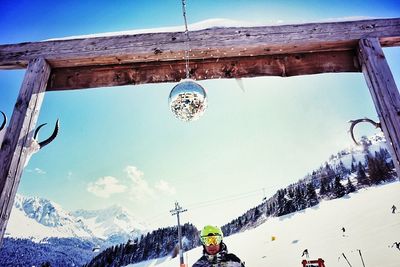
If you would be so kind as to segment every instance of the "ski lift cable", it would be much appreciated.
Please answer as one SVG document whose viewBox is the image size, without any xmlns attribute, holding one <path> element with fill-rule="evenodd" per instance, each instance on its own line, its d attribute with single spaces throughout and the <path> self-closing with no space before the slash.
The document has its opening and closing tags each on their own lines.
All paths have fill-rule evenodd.
<svg viewBox="0 0 400 267">
<path fill-rule="evenodd" d="M 239 199 L 250 197 L 259 193 L 260 189 L 256 189 L 258 190 L 254 190 L 238 194 L 232 195 L 227 196 L 215 199 L 192 203 L 188 205 L 185 206 L 191 210 L 216 205 L 227 202 L 232 202 Z M 311 181 L 313 179 L 320 181 L 334 177 L 338 174 L 334 173 L 333 174 L 321 176 L 317 175 L 314 179 L 310 174 L 307 179 Z M 145 221 L 156 221 L 160 220 L 161 217 L 164 217 L 167 212 L 162 212 L 152 217 Z M 270 188 L 274 186 L 269 186 L 268 187 L 264 187 L 261 189 L 262 193 L 266 188 Z M 306 183 L 305 178 L 301 179 Z"/>
<path fill-rule="evenodd" d="M 234 196 L 228 199 L 222 198 L 215 200 L 213 200 L 214 202 L 198 203 L 195 205 L 187 206 L 190 210 L 194 210 L 205 207 L 209 206 L 218 205 L 222 203 L 235 201 L 236 200 L 250 197 L 256 194 L 253 194 L 255 193 L 251 194 L 244 194 Z M 164 217 L 167 212 L 162 212 L 148 219 L 145 220 L 148 221 L 157 221 L 163 217 Z"/>
<path fill-rule="evenodd" d="M 260 192 L 259 188 L 258 190 L 254 190 L 238 194 L 228 196 L 206 201 L 194 203 L 185 206 L 191 210 L 214 205 L 218 205 L 222 203 L 229 202 L 244 198 L 250 197 L 259 193 Z M 168 213 L 169 212 L 162 212 L 158 214 L 157 214 L 145 220 L 149 222 L 156 221 L 167 215 L 164 215 Z"/>
<path fill-rule="evenodd" d="M 228 199 L 251 194 L 259 193 L 260 190 L 258 189 L 259 190 L 254 190 L 238 194 L 232 195 L 227 196 L 211 200 L 209 200 L 201 202 L 192 203 L 186 206 L 189 208 L 191 208 L 196 207 L 196 206 L 205 204 L 210 203 L 221 201 Z"/>
<path fill-rule="evenodd" d="M 211 200 L 210 200 L 199 202 L 192 203 L 188 205 L 186 205 L 186 207 L 192 210 L 193 210 L 206 207 L 215 205 L 219 205 L 222 203 L 228 202 L 232 202 L 236 200 L 250 197 L 259 193 L 261 189 L 256 189 L 258 190 L 254 190 L 238 194 L 223 197 Z M 166 213 L 169 213 L 166 211 L 158 214 L 146 220 L 151 222 L 153 221 L 157 221 L 164 217 Z M 317 180 L 321 181 L 325 179 L 331 178 L 336 176 L 336 174 L 333 174 L 329 175 L 316 177 Z M 271 188 L 273 186 L 268 186 L 270 187 L 263 187 L 263 189 L 267 188 Z"/>
<path fill-rule="evenodd" d="M 222 200 L 219 200 L 212 203 L 205 204 L 191 207 L 191 210 L 195 209 L 202 208 L 210 206 L 212 206 L 227 202 L 233 202 L 233 201 L 245 198 L 248 198 L 253 196 L 255 195 L 254 193 L 252 194 L 244 195 L 239 197 Z"/>
</svg>

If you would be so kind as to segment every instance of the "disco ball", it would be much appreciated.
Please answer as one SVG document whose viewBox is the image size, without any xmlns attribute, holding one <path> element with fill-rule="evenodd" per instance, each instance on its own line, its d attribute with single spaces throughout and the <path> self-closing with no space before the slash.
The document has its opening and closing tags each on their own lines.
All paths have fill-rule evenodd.
<svg viewBox="0 0 400 267">
<path fill-rule="evenodd" d="M 207 107 L 207 97 L 204 88 L 192 80 L 188 79 L 185 79 L 175 86 L 171 91 L 169 97 L 169 105 L 171 110 L 177 118 L 183 121 L 192 121 L 196 120 L 203 115 Z"/>
</svg>

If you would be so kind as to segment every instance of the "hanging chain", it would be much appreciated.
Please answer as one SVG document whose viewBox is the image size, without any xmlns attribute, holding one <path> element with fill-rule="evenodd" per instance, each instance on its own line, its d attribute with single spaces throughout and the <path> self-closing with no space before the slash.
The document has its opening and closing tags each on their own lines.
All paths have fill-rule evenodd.
<svg viewBox="0 0 400 267">
<path fill-rule="evenodd" d="M 185 31 L 186 39 L 185 44 L 186 42 L 185 57 L 185 61 L 186 75 L 186 79 L 188 79 L 190 78 L 189 67 L 189 56 L 190 58 L 189 52 L 190 48 L 189 41 L 190 41 L 189 37 L 189 33 L 187 24 L 186 13 L 186 0 L 182 0 L 182 10 L 184 19 L 185 27 Z"/>
</svg>

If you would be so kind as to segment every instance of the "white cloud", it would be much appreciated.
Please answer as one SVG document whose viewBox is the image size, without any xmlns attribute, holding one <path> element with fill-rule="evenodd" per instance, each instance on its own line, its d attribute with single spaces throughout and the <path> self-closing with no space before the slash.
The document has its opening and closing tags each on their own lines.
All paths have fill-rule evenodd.
<svg viewBox="0 0 400 267">
<path fill-rule="evenodd" d="M 46 171 L 43 170 L 39 168 L 35 168 L 34 171 L 38 174 L 46 174 Z"/>
<path fill-rule="evenodd" d="M 119 183 L 118 179 L 114 177 L 110 176 L 107 176 L 100 178 L 95 182 L 91 182 L 88 184 L 87 191 L 99 197 L 106 198 L 113 194 L 125 192 L 126 188 L 126 186 Z"/>
<path fill-rule="evenodd" d="M 35 168 L 32 170 L 33 169 L 28 169 L 25 171 L 30 172 L 31 172 L 41 175 L 46 174 L 46 171 L 43 170 L 39 168 Z"/>
<path fill-rule="evenodd" d="M 168 183 L 167 181 L 161 180 L 155 184 L 155 188 L 161 192 L 166 193 L 170 195 L 174 195 L 176 192 L 175 188 Z"/>
<path fill-rule="evenodd" d="M 143 179 L 144 173 L 134 166 L 126 166 L 125 171 L 132 182 L 132 184 L 130 190 L 130 197 L 133 199 L 138 200 L 142 200 L 147 197 L 154 198 L 155 194 L 154 189 L 151 188 L 146 180 Z"/>
<path fill-rule="evenodd" d="M 133 200 L 143 200 L 149 198 L 155 199 L 159 196 L 157 193 L 167 194 L 168 195 L 172 195 L 176 193 L 176 189 L 167 182 L 163 180 L 157 181 L 153 187 L 144 178 L 144 173 L 135 166 L 128 166 L 124 169 L 128 177 L 132 183 L 130 186 L 130 198 Z"/>
</svg>

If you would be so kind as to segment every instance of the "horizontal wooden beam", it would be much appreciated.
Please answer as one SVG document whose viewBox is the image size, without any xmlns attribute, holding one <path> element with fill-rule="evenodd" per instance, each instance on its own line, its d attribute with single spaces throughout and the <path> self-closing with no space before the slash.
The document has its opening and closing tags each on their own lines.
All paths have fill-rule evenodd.
<svg viewBox="0 0 400 267">
<path fill-rule="evenodd" d="M 323 51 L 339 51 L 355 49 L 360 39 L 365 38 L 378 38 L 382 46 L 400 46 L 400 18 L 393 19 L 383 19 L 356 21 L 273 26 L 224 28 L 213 28 L 190 32 L 190 59 L 202 60 L 282 54 L 305 53 Z M 27 43 L 4 45 L 0 45 L 0 69 L 8 69 L 25 68 L 31 59 L 42 57 L 48 61 L 52 68 L 77 67 L 100 65 L 130 64 L 135 63 L 169 61 L 178 62 L 184 58 L 185 44 L 185 34 L 181 32 L 168 32 L 164 33 L 153 33 L 67 40 L 61 40 Z"/>
<path fill-rule="evenodd" d="M 265 76 L 283 76 L 281 77 L 300 75 L 333 72 L 361 72 L 355 52 L 356 51 L 351 50 L 347 51 L 341 51 L 284 55 L 227 58 L 217 59 L 197 60 L 191 61 L 189 65 L 192 78 L 197 80 L 221 78 L 235 78 Z M 185 77 L 185 61 L 173 62 L 162 62 L 155 62 L 102 66 L 66 68 L 61 68 L 53 69 L 49 80 L 47 91 L 78 89 L 98 87 L 114 86 L 149 83 L 176 82 Z"/>
</svg>

